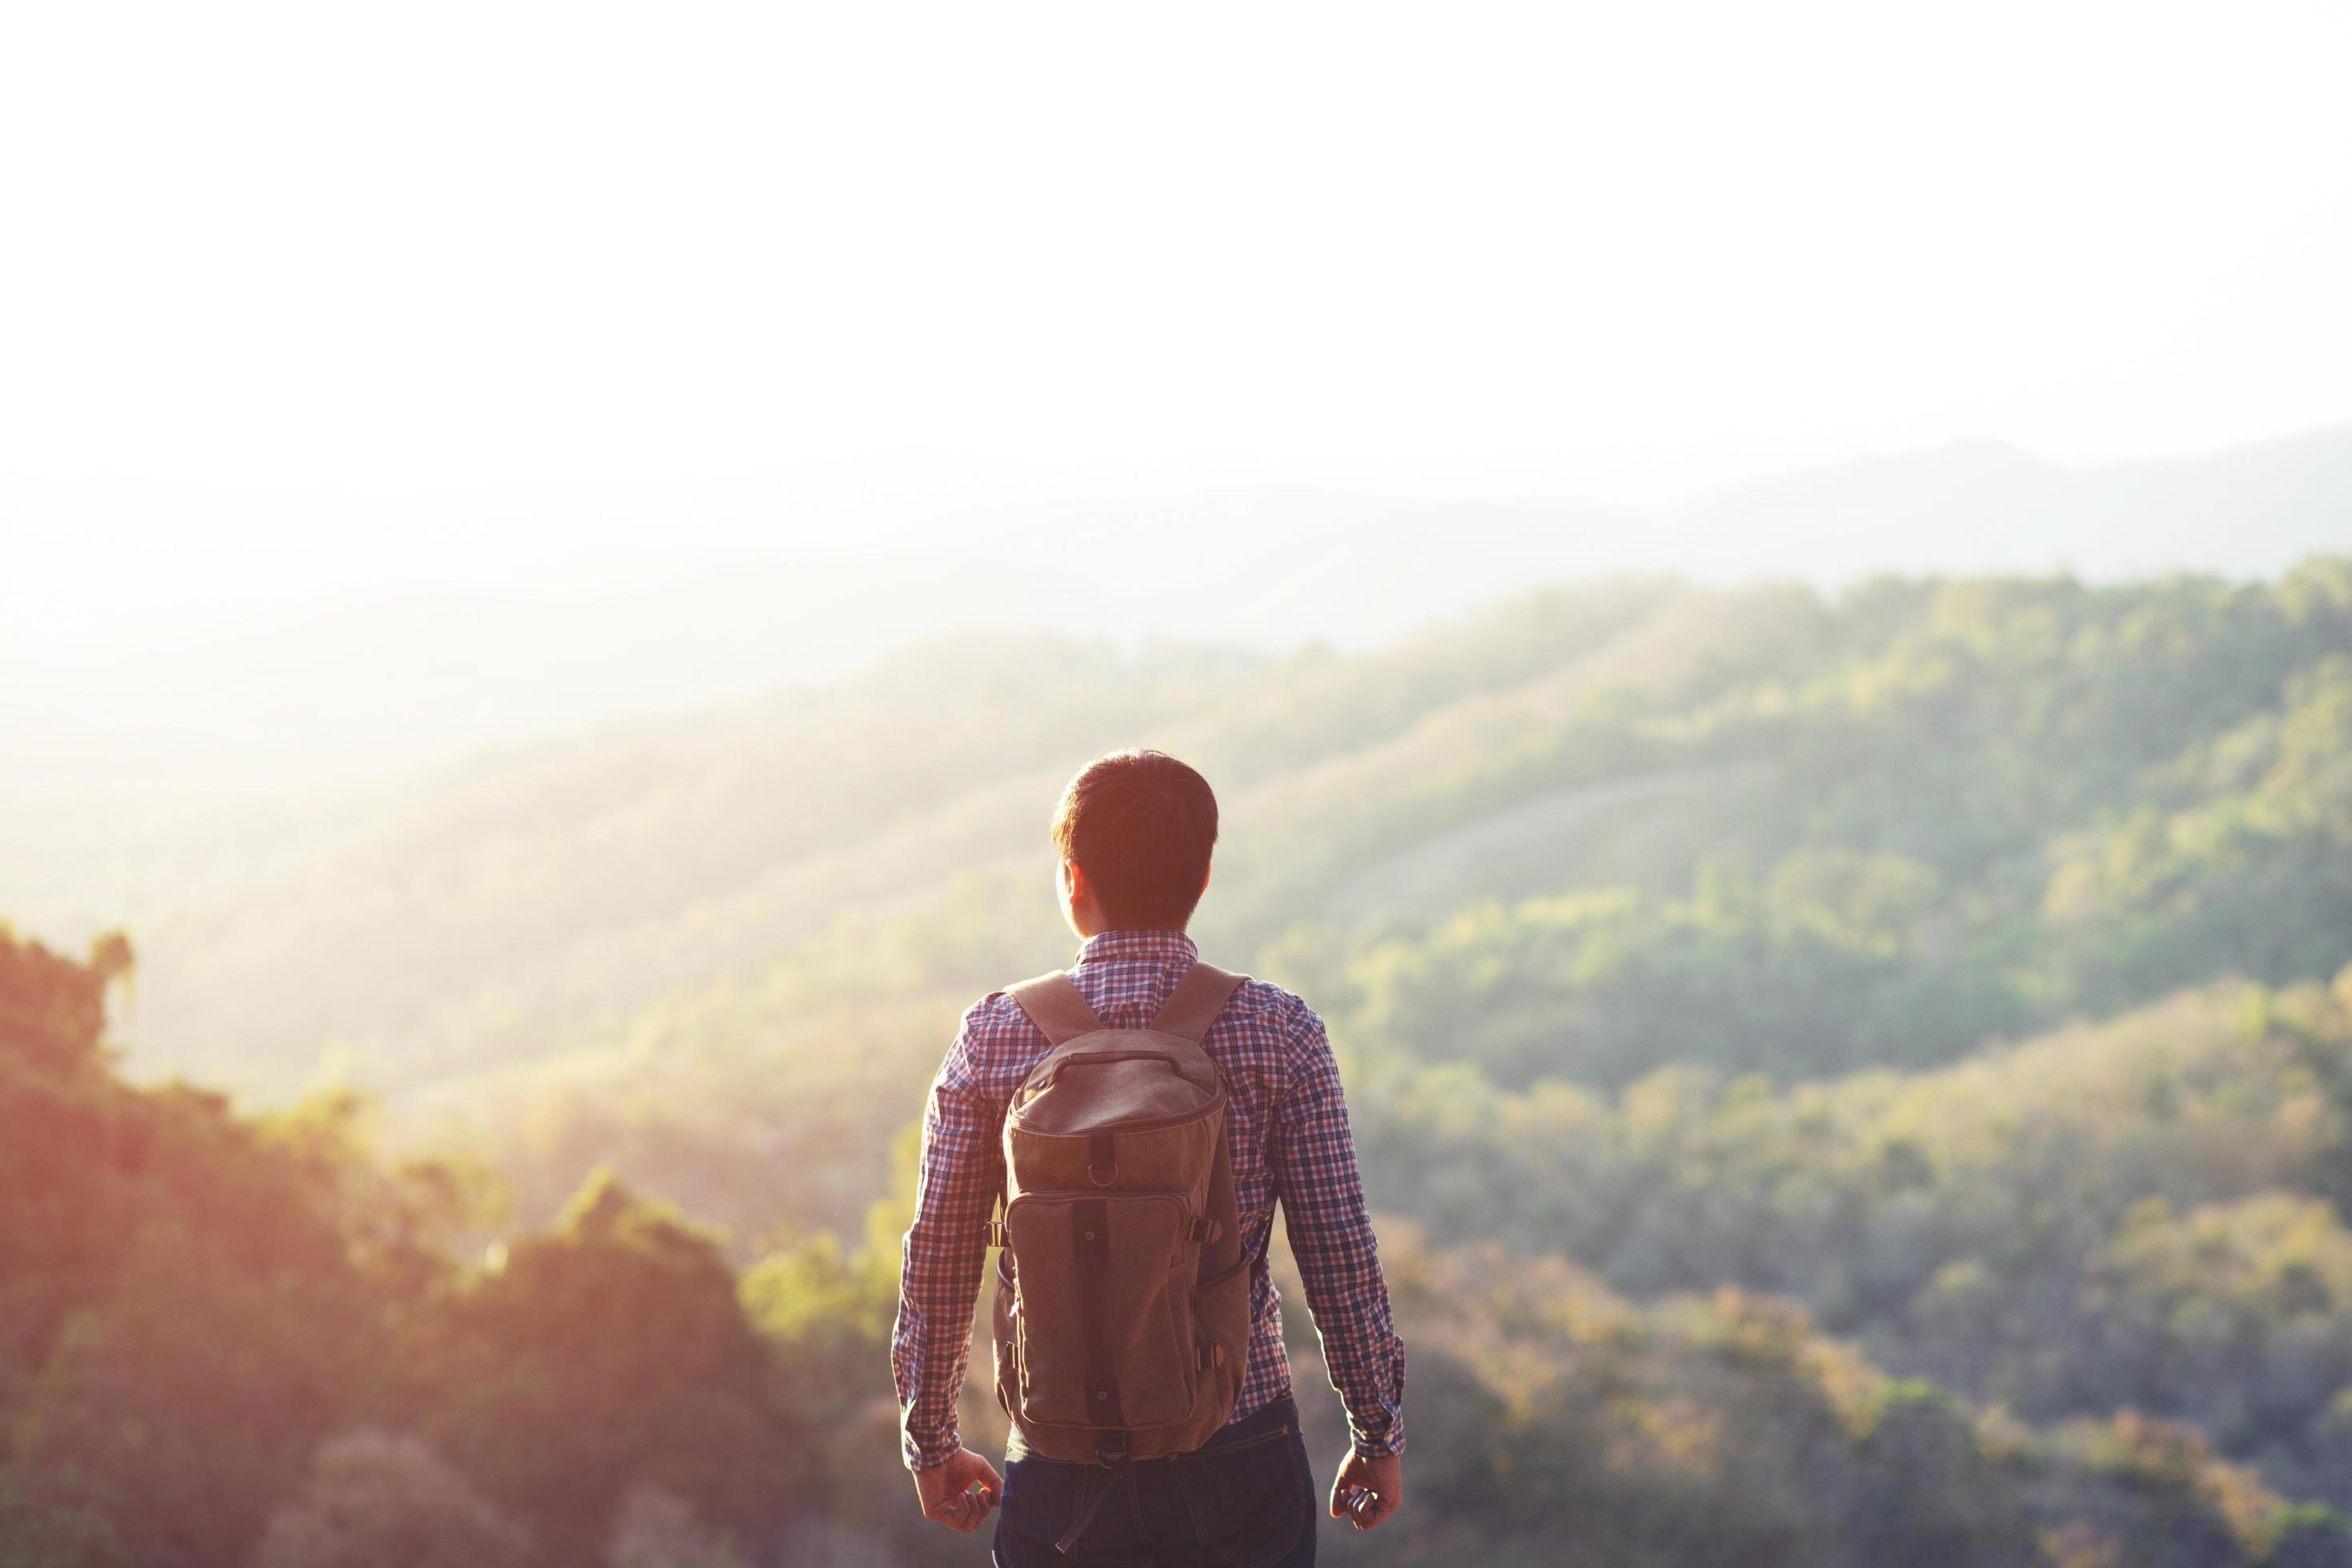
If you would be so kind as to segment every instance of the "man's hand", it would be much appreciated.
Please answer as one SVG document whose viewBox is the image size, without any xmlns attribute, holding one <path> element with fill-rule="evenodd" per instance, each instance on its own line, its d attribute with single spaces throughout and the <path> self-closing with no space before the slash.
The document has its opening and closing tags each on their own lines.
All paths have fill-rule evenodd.
<svg viewBox="0 0 2352 1568">
<path fill-rule="evenodd" d="M 921 1509 L 925 1516 L 960 1532 L 970 1532 L 982 1525 L 997 1502 L 1003 1488 L 1002 1478 L 983 1457 L 961 1448 L 952 1458 L 933 1468 L 914 1471 Z M 982 1489 L 971 1490 L 976 1482 Z"/>
<path fill-rule="evenodd" d="M 1394 1514 L 1402 1501 L 1401 1454 L 1368 1459 L 1350 1449 L 1335 1475 L 1328 1509 L 1332 1518 L 1351 1520 L 1357 1530 L 1372 1530 Z"/>
</svg>

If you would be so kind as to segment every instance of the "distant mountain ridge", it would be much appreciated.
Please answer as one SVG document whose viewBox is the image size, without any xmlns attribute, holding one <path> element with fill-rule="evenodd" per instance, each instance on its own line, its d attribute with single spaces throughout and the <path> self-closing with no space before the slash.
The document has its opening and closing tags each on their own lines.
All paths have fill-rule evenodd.
<svg viewBox="0 0 2352 1568">
<path fill-rule="evenodd" d="M 2078 468 L 2059 467 L 2004 443 L 1975 442 L 1726 488 L 1662 509 L 1663 518 L 1691 537 L 1723 529 L 1746 534 L 1752 549 L 1728 563 L 1733 576 L 1772 572 L 1769 555 L 1843 554 L 1853 563 L 1842 572 L 1796 572 L 1826 584 L 1867 573 L 2064 572 L 2098 581 L 2179 571 L 2271 575 L 2309 554 L 2338 551 L 2352 540 L 2352 430 L 2329 429 L 2202 457 Z M 1930 542 L 1956 534 L 1969 541 L 1958 548 Z"/>
<path fill-rule="evenodd" d="M 616 519 L 570 497 L 560 524 L 523 501 L 478 529 L 478 549 L 440 524 L 419 534 L 415 560 L 352 585 L 289 576 L 274 600 L 268 571 L 245 572 L 233 606 L 203 587 L 174 595 L 169 563 L 117 594 L 121 563 L 92 559 L 87 581 L 47 584 L 0 621 L 0 661 L 73 672 L 70 697 L 33 684 L 0 690 L 0 735 L 26 742 L 16 780 L 79 789 L 152 775 L 278 777 L 338 765 L 346 778 L 623 714 L 675 710 L 851 672 L 911 641 L 966 631 L 1224 641 L 1279 652 L 1316 640 L 1362 651 L 1537 584 L 1658 574 L 1717 586 L 1774 579 L 1833 589 L 1869 576 L 2068 573 L 2101 581 L 2179 571 L 2272 578 L 2306 556 L 2352 548 L 2352 426 L 2191 458 L 2069 468 L 1990 440 L 1782 474 L 1639 506 L 1559 496 L 1450 500 L 1265 486 L 980 506 L 848 532 L 779 494 L 765 529 L 736 513 L 669 513 L 643 494 L 615 494 Z M 102 511 L 0 483 L 0 514 L 60 537 L 106 537 Z M 402 531 L 379 511 L 322 500 L 304 527 L 320 542 Z M 211 553 L 227 561 L 260 552 L 275 536 L 228 526 Z"/>
<path fill-rule="evenodd" d="M 1065 562 L 1073 576 L 1118 551 L 1105 542 L 1140 537 L 1183 541 L 1156 563 L 1160 582 L 1207 584 L 1218 564 L 1249 558 L 1283 587 L 1293 617 L 1315 626 L 1351 595 L 1361 607 L 1412 604 L 1424 619 L 1537 582 L 1664 574 L 1706 584 L 1793 579 L 1832 589 L 1872 575 L 2071 574 L 2101 581 L 2181 571 L 2239 576 L 2274 576 L 2306 557 L 2352 545 L 2352 428 L 2334 428 L 2197 458 L 2064 468 L 1999 441 L 1975 441 L 1717 486 L 1655 504 L 1606 503 L 1563 498 L 1471 500 L 1414 500 L 1338 491 L 1243 489 L 1150 500 L 1076 501 L 956 514 L 912 528 L 906 536 L 981 564 L 1027 541 L 1052 576 Z M 1214 624 L 1260 616 L 1268 603 L 1247 584 L 1226 582 L 1201 609 Z"/>
</svg>

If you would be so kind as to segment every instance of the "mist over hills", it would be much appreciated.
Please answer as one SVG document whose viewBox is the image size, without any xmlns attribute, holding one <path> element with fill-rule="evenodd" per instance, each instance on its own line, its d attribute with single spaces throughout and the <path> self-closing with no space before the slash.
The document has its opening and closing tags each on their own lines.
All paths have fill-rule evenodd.
<svg viewBox="0 0 2352 1568">
<path fill-rule="evenodd" d="M 0 688 L 0 895 L 19 919 L 66 933 L 161 916 L 192 894 L 228 889 L 379 826 L 443 786 L 428 769 L 471 748 L 563 747 L 619 714 L 690 711 L 714 703 L 823 702 L 809 682 L 839 679 L 925 638 L 1034 630 L 1133 651 L 1152 641 L 1226 645 L 1235 658 L 1281 657 L 1310 643 L 1361 653 L 1537 584 L 1655 574 L 1717 586 L 1763 579 L 1836 586 L 1875 574 L 2072 573 L 2094 582 L 2178 569 L 2259 577 L 2352 542 L 2352 430 L 2336 429 L 2200 458 L 2068 469 L 1990 442 L 1795 473 L 1643 507 L 1543 499 L 1447 501 L 1269 489 L 996 507 L 792 542 L 788 529 L 753 527 L 740 501 L 703 530 L 688 515 L 666 521 L 658 547 L 612 519 L 579 528 L 580 556 L 539 568 L 496 521 L 425 532 L 416 571 L 397 573 L 396 520 L 373 517 L 373 580 L 268 588 L 264 531 L 244 539 L 231 512 L 207 518 L 217 547 L 178 552 L 178 593 L 113 572 L 99 519 L 50 494 L 17 510 L 70 580 L 0 584 L 0 658 L 43 676 Z M 301 537 L 331 540 L 334 503 L 319 500 Z M 463 571 L 477 552 L 483 581 L 462 593 L 435 581 Z M 226 578 L 198 564 L 245 561 Z"/>
<path fill-rule="evenodd" d="M 965 631 L 1048 630 L 1066 637 L 1216 641 L 1275 652 L 1314 640 L 1361 651 L 1534 584 L 1662 574 L 1719 585 L 1765 579 L 1835 586 L 1877 574 L 2071 573 L 2095 582 L 2178 570 L 2266 576 L 2352 539 L 2352 429 L 2335 429 L 2193 458 L 2066 468 L 1989 441 L 1797 472 L 1635 506 L 1553 497 L 1448 500 L 1277 487 L 1019 502 L 836 527 L 782 492 L 759 519 L 740 497 L 699 521 L 690 488 L 673 507 L 642 492 L 615 492 L 604 516 L 593 495 L 464 504 L 415 522 L 332 496 L 272 503 L 132 496 L 122 503 L 186 511 L 185 537 L 171 535 L 152 580 L 117 558 L 123 525 L 103 497 L 53 491 L 2 500 L 34 548 L 26 574 L 1 587 L 0 654 L 66 678 L 0 691 L 0 721 L 16 747 L 8 785 L 123 784 L 162 768 L 192 784 L 371 776 L 449 751 L 609 718 L 755 696 L 782 682 L 839 677 L 913 641 Z"/>
<path fill-rule="evenodd" d="M 1318 637 L 1362 647 L 1423 620 L 1528 584 L 1620 574 L 1669 574 L 1718 585 L 1768 578 L 1833 587 L 1875 574 L 2071 574 L 2095 582 L 2181 571 L 2268 576 L 2352 540 L 2352 430 L 2328 430 L 2204 457 L 2076 468 L 2052 464 L 2012 446 L 1982 440 L 1716 487 L 1674 500 L 1640 505 L 1547 498 L 1469 501 L 1419 500 L 1324 491 L 1237 490 L 1134 501 L 1088 500 L 968 514 L 920 525 L 913 535 L 978 569 L 1036 550 L 1038 582 L 1080 579 L 1090 563 L 1119 559 L 1119 539 L 1155 541 L 1152 577 L 1175 591 L 1199 584 L 1197 627 L 1259 641 L 1277 603 Z M 1261 563 L 1286 596 L 1265 604 L 1249 584 L 1219 580 L 1220 570 L 1244 559 Z M 1150 605 L 1139 595 L 1121 608 L 1149 620 Z"/>
</svg>

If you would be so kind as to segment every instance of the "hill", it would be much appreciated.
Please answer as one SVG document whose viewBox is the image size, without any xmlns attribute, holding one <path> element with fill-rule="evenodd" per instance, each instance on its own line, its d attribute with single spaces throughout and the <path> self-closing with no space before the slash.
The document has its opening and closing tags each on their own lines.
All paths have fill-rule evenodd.
<svg viewBox="0 0 2352 1568">
<path fill-rule="evenodd" d="M 2302 918 L 2263 929 L 2326 931 L 2346 910 L 2328 813 L 2339 783 L 2296 747 L 2326 749 L 2352 635 L 2352 566 L 2321 562 L 2268 586 L 2187 578 L 2097 588 L 2065 579 L 1874 583 L 1832 599 L 1798 587 L 1722 591 L 1657 582 L 1539 593 L 1361 657 L 1311 650 L 1284 658 L 1034 641 L 934 645 L 839 685 L 495 757 L 418 784 L 391 826 L 149 926 L 132 1064 L 280 1095 L 331 1068 L 358 1086 L 394 1092 L 607 1050 L 711 994 L 757 991 L 763 972 L 828 931 L 886 930 L 922 949 L 927 983 L 966 993 L 1060 950 L 1039 885 L 1043 818 L 1062 776 L 1108 744 L 1155 742 L 1196 761 L 1219 783 L 1229 826 L 1203 940 L 1244 959 L 1302 921 L 1339 930 L 1390 910 L 1422 920 L 1477 899 L 1624 886 L 1674 898 L 1737 868 L 1763 891 L 1827 879 L 1821 899 L 1903 903 L 1848 911 L 1847 924 L 1901 918 L 1915 964 L 1859 952 L 1884 931 L 1806 950 L 1969 993 L 1904 1059 L 1963 1049 L 1979 1036 L 2115 1008 L 2228 970 L 2272 982 L 2325 974 L 2339 954 L 2251 947 L 2246 906 L 2291 896 Z M 2215 873 L 2195 923 L 2138 931 L 2151 891 L 2117 879 L 2201 878 Z M 1853 1065 L 1897 1047 L 1853 1043 L 1775 1070 Z M 758 1037 L 714 1025 L 697 1048 L 759 1049 Z"/>
</svg>

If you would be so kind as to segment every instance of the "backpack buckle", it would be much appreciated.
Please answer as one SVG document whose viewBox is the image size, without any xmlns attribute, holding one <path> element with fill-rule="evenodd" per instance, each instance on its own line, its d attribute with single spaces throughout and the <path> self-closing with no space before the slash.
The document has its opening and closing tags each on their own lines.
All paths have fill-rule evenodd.
<svg viewBox="0 0 2352 1568">
<path fill-rule="evenodd" d="M 1112 1134 L 1097 1133 L 1088 1137 L 1087 1171 L 1090 1182 L 1098 1188 L 1108 1188 L 1117 1179 L 1116 1143 Z"/>
<path fill-rule="evenodd" d="M 1117 1181 L 1117 1168 L 1116 1164 L 1099 1165 L 1090 1163 L 1087 1168 L 1089 1180 L 1096 1187 L 1108 1188 Z"/>
</svg>

